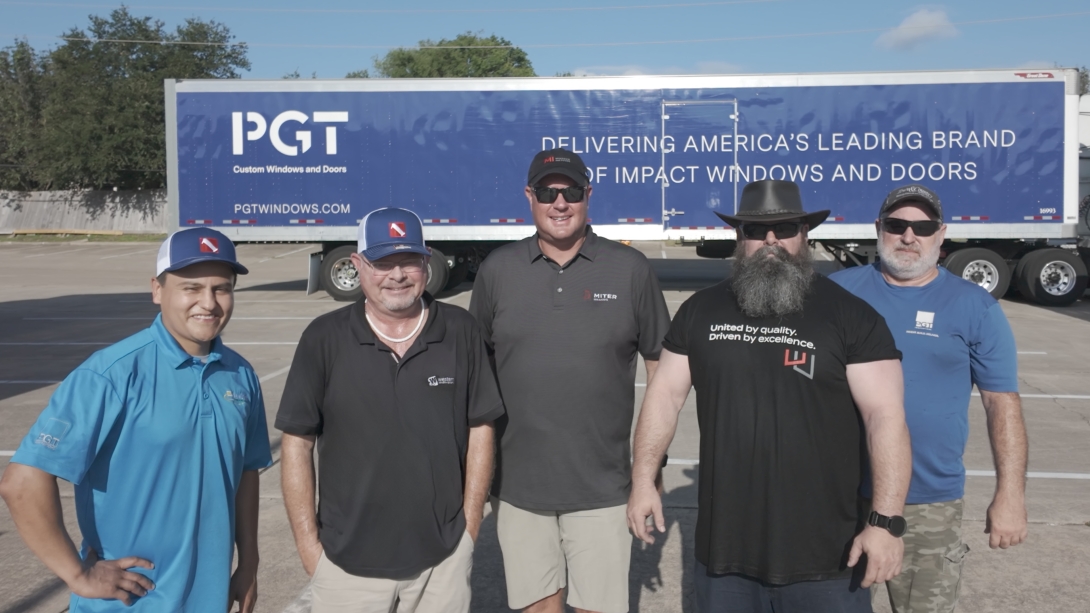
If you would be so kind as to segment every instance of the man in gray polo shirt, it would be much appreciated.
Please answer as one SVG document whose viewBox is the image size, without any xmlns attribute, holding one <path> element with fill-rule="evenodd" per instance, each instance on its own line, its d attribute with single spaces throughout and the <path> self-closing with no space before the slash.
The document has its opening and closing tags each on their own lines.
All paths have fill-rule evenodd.
<svg viewBox="0 0 1090 613">
<path fill-rule="evenodd" d="M 492 494 L 511 608 L 537 613 L 563 611 L 563 588 L 568 587 L 567 604 L 581 611 L 624 613 L 628 610 L 628 575 L 632 538 L 626 526 L 626 503 L 630 485 L 630 435 L 634 409 L 634 388 L 637 353 L 644 357 L 650 382 L 670 319 L 657 279 L 646 258 L 636 250 L 595 235 L 586 222 L 591 191 L 584 162 L 573 152 L 556 149 L 539 153 L 530 164 L 526 194 L 537 230 L 533 237 L 495 249 L 483 263 L 476 278 L 470 308 L 481 325 L 485 341 L 494 351 L 495 366 L 508 417 L 497 422 L 501 440 Z"/>
</svg>

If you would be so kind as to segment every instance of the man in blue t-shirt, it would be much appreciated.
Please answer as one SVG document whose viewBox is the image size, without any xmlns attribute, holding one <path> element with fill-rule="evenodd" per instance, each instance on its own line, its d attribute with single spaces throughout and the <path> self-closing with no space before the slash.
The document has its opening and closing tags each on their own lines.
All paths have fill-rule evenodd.
<svg viewBox="0 0 1090 613">
<path fill-rule="evenodd" d="M 0 492 L 25 543 L 72 591 L 69 611 L 76 613 L 132 610 L 150 612 L 225 612 L 236 600 L 242 612 L 252 611 L 256 599 L 258 496 L 258 470 L 272 464 L 260 384 L 251 366 L 218 338 L 231 316 L 236 275 L 249 272 L 236 260 L 234 247 L 225 235 L 203 227 L 174 232 L 160 247 L 156 277 L 151 281 L 153 302 L 162 307 L 152 326 L 94 354 L 64 379 L 18 449 L 0 481 Z M 84 541 L 78 551 L 64 526 L 56 478 L 74 483 L 77 518 Z M 232 559 L 237 545 L 239 563 L 232 575 Z"/>
<path fill-rule="evenodd" d="M 883 315 L 903 356 L 906 417 L 912 440 L 913 474 L 904 514 L 908 523 L 902 574 L 887 583 L 890 602 L 894 612 L 952 611 L 956 605 L 962 562 L 969 549 L 961 538 L 962 501 L 965 482 L 963 456 L 968 435 L 968 406 L 973 384 L 979 389 L 986 413 L 998 483 L 986 516 L 991 548 L 1005 548 L 1021 543 L 1028 533 L 1024 494 L 1028 447 L 1018 391 L 1016 349 L 1012 331 L 998 302 L 981 287 L 957 277 L 937 264 L 946 229 L 939 197 L 924 185 L 905 185 L 888 193 L 876 222 L 880 263 L 841 270 L 830 278 L 866 301 Z M 863 483 L 863 496 L 870 497 L 870 484 Z"/>
</svg>

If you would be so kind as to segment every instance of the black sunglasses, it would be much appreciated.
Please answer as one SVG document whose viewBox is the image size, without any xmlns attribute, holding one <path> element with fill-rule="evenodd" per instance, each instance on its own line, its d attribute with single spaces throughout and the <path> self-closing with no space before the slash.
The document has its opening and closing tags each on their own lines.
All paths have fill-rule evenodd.
<svg viewBox="0 0 1090 613">
<path fill-rule="evenodd" d="M 942 222 L 933 220 L 929 220 L 909 221 L 901 219 L 887 217 L 881 220 L 881 226 L 884 232 L 896 235 L 903 235 L 910 227 L 916 237 L 929 237 L 935 234 L 942 226 Z"/>
<path fill-rule="evenodd" d="M 746 239 L 753 240 L 764 240 L 767 236 L 768 232 L 772 231 L 777 239 L 788 239 L 797 236 L 800 231 L 803 224 L 799 222 L 783 222 L 774 224 L 746 223 L 742 224 L 741 229 L 742 233 Z"/>
<path fill-rule="evenodd" d="M 582 202 L 585 196 L 585 192 L 586 188 L 582 186 L 573 186 L 561 189 L 541 186 L 533 186 L 531 188 L 537 200 L 541 203 L 548 204 L 555 202 L 559 194 L 563 194 L 565 201 L 569 203 L 575 203 Z"/>
</svg>

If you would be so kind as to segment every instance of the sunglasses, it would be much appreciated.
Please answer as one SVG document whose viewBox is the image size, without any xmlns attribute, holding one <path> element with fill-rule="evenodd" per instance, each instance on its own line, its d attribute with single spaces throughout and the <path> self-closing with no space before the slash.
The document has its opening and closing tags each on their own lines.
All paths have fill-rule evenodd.
<svg viewBox="0 0 1090 613">
<path fill-rule="evenodd" d="M 741 226 L 742 233 L 746 239 L 753 240 L 764 240 L 767 236 L 768 232 L 772 231 L 777 239 L 788 239 L 797 236 L 800 231 L 803 224 L 799 222 L 784 222 L 773 224 L 745 223 Z"/>
<path fill-rule="evenodd" d="M 890 218 L 881 219 L 881 226 L 882 230 L 888 233 L 896 235 L 903 235 L 910 227 L 916 237 L 929 237 L 935 234 L 942 226 L 942 222 L 933 220 L 906 221 L 902 219 Z"/>
<path fill-rule="evenodd" d="M 422 272 L 425 266 L 424 262 L 424 258 L 419 258 L 407 259 L 399 262 L 378 260 L 374 262 L 364 260 L 372 270 L 375 276 L 385 276 L 392 272 L 394 269 L 400 267 L 404 274 L 413 274 Z"/>
<path fill-rule="evenodd" d="M 537 200 L 541 203 L 548 204 L 555 202 L 559 194 L 563 194 L 565 201 L 569 203 L 575 203 L 582 202 L 585 196 L 585 192 L 586 188 L 582 186 L 573 186 L 561 189 L 541 186 L 533 186 L 531 188 Z"/>
</svg>

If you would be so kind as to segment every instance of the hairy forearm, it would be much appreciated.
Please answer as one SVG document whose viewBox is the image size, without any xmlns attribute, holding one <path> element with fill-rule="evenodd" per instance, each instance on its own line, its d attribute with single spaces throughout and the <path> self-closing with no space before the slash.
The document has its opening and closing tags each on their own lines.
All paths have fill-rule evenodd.
<svg viewBox="0 0 1090 613">
<path fill-rule="evenodd" d="M 494 426 L 491 422 L 470 428 L 466 462 L 466 472 L 463 505 L 467 524 L 476 528 L 481 522 L 493 475 L 495 448 Z"/>
<path fill-rule="evenodd" d="M 675 434 L 679 415 L 684 398 L 679 401 L 659 386 L 649 386 L 648 390 L 641 408 L 633 444 L 633 461 L 632 478 L 633 486 L 648 486 L 653 487 L 661 466 L 662 460 Z"/>
<path fill-rule="evenodd" d="M 238 551 L 238 563 L 240 567 L 247 566 L 254 568 L 258 565 L 258 523 L 260 478 L 257 470 L 249 470 L 243 472 L 238 490 L 236 494 L 235 511 L 236 523 L 235 540 Z"/>
<path fill-rule="evenodd" d="M 1025 480 L 1028 458 L 1028 441 L 1019 394 L 1013 392 L 1009 393 L 990 392 L 981 390 L 981 395 L 987 417 L 987 425 L 997 477 L 996 495 L 1023 497 L 1025 489 Z"/>
<path fill-rule="evenodd" d="M 901 515 L 911 479 L 912 469 L 912 459 L 909 433 L 901 411 L 892 411 L 884 413 L 871 415 L 865 421 L 867 441 L 871 466 L 873 493 L 873 509 L 884 515 Z"/>
<path fill-rule="evenodd" d="M 315 437 L 284 434 L 282 439 L 281 458 L 282 491 L 286 509 L 297 547 L 301 549 L 312 545 L 319 540 L 315 503 L 315 475 L 313 453 Z"/>
<path fill-rule="evenodd" d="M 82 562 L 77 549 L 65 527 L 56 477 L 36 468 L 11 462 L 5 472 L 0 488 L 18 532 L 31 551 L 53 572 L 70 586 L 82 570 Z"/>
</svg>

